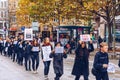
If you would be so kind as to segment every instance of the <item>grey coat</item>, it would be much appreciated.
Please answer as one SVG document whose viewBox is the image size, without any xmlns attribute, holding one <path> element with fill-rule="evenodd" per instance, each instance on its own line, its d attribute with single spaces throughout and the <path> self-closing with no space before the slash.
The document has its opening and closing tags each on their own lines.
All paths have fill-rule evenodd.
<svg viewBox="0 0 120 80">
<path fill-rule="evenodd" d="M 63 58 L 67 58 L 67 54 L 61 53 L 51 53 L 50 56 L 50 58 L 53 58 L 53 66 L 55 74 L 61 74 L 61 76 L 64 72 L 63 71 Z"/>
</svg>

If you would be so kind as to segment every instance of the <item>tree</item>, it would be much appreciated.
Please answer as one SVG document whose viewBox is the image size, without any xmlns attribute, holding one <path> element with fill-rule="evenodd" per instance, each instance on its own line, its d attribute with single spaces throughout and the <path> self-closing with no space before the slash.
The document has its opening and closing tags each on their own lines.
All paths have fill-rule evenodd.
<svg viewBox="0 0 120 80">
<path fill-rule="evenodd" d="M 42 23 L 46 23 L 50 21 L 50 20 L 57 19 L 58 21 L 59 26 L 61 22 L 64 19 L 69 19 L 67 20 L 74 18 L 77 20 L 82 19 L 86 20 L 86 22 L 89 18 L 90 20 L 90 16 L 88 16 L 88 14 L 91 15 L 88 11 L 84 11 L 86 10 L 80 6 L 79 3 L 76 2 L 76 0 L 20 0 L 19 5 L 19 7 L 17 13 L 18 16 L 17 17 L 20 23 L 21 22 L 23 23 L 21 24 L 28 22 L 23 16 L 27 16 L 25 15 L 29 16 L 29 22 L 33 21 L 37 21 Z M 25 22 L 20 21 L 22 20 Z"/>
<path fill-rule="evenodd" d="M 116 2 L 116 0 L 77 0 L 77 1 L 81 6 L 83 8 L 90 12 L 99 16 L 105 19 L 107 23 L 108 33 L 109 33 L 108 36 L 108 44 L 110 48 L 112 44 L 112 31 L 113 25 L 112 27 L 113 21 L 117 12 L 118 7 L 116 6 L 119 6 L 120 2 Z"/>
<path fill-rule="evenodd" d="M 31 23 L 29 15 L 30 15 L 29 12 L 30 7 L 29 9 L 30 4 L 29 6 L 30 2 L 29 0 L 20 0 L 18 4 L 19 7 L 18 8 L 16 13 L 17 19 L 17 23 L 21 25 L 19 26 L 29 26 L 30 22 Z"/>
</svg>

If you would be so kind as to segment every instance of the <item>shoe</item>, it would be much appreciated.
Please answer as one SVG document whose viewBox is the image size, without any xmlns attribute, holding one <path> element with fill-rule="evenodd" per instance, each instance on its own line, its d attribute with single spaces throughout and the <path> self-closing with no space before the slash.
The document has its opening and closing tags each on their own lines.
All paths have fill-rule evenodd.
<svg viewBox="0 0 120 80">
<path fill-rule="evenodd" d="M 37 74 L 37 71 L 33 71 L 34 74 Z"/>
<path fill-rule="evenodd" d="M 31 69 L 28 70 L 31 71 Z"/>
<path fill-rule="evenodd" d="M 48 80 L 48 75 L 45 75 L 45 78 L 43 79 Z"/>
</svg>

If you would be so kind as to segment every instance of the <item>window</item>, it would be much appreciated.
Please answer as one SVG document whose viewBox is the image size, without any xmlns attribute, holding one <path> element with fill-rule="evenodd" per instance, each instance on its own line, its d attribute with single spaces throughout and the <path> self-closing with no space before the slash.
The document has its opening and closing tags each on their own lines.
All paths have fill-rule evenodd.
<svg viewBox="0 0 120 80">
<path fill-rule="evenodd" d="M 3 17 L 3 13 L 4 14 L 2 10 L 1 12 L 1 17 Z"/>
<path fill-rule="evenodd" d="M 4 1 L 4 7 L 7 7 L 7 3 L 8 2 Z"/>
<path fill-rule="evenodd" d="M 4 28 L 3 27 L 3 23 L 0 23 L 0 29 Z"/>
<path fill-rule="evenodd" d="M 54 22 L 58 22 L 58 19 L 54 18 Z"/>
<path fill-rule="evenodd" d="M 7 17 L 7 11 L 5 11 L 4 16 L 5 17 Z"/>
<path fill-rule="evenodd" d="M 12 22 L 16 22 L 16 16 L 12 16 Z"/>
<path fill-rule="evenodd" d="M 3 8 L 3 2 L 1 2 L 1 8 Z"/>
</svg>

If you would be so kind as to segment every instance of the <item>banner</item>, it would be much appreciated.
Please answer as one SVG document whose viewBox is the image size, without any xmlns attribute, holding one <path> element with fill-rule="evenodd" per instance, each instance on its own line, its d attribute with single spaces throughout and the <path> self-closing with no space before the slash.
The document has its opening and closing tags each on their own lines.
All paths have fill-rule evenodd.
<svg viewBox="0 0 120 80">
<path fill-rule="evenodd" d="M 110 73 L 115 73 L 115 64 L 111 63 L 110 63 L 109 62 L 107 71 Z"/>
<path fill-rule="evenodd" d="M 80 35 L 80 39 L 81 41 L 85 41 L 86 42 L 91 40 L 90 37 L 90 35 L 88 34 L 83 34 L 85 35 Z"/>
<path fill-rule="evenodd" d="M 24 34 L 24 40 L 33 40 L 33 30 L 31 29 L 25 29 Z"/>
<path fill-rule="evenodd" d="M 44 46 L 46 47 L 42 47 L 43 55 L 43 60 L 45 61 L 49 61 L 53 59 L 49 57 L 49 56 L 51 52 L 51 46 Z"/>
</svg>

